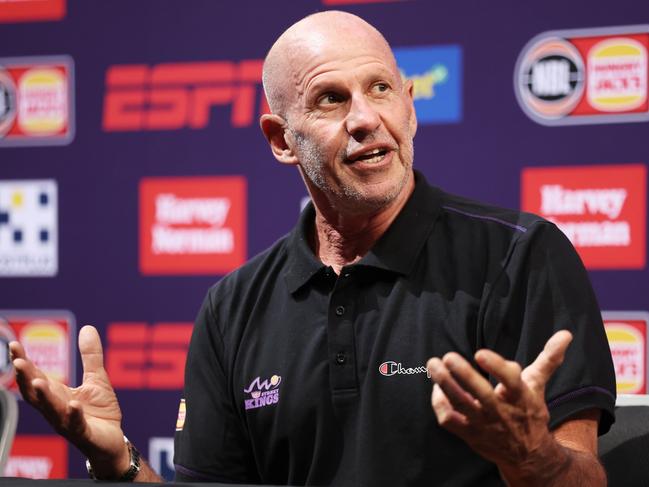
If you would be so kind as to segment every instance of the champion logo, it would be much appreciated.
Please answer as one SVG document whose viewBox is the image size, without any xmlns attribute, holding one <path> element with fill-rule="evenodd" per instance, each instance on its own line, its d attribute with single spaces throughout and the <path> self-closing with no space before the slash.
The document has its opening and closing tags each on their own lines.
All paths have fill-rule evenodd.
<svg viewBox="0 0 649 487">
<path fill-rule="evenodd" d="M 248 387 L 243 390 L 245 393 L 250 395 L 250 399 L 245 399 L 244 404 L 246 410 L 259 408 L 276 404 L 279 400 L 279 386 L 281 382 L 281 376 L 277 375 L 273 375 L 268 379 L 262 381 L 260 377 L 255 378 Z"/>
<path fill-rule="evenodd" d="M 404 367 L 399 361 L 399 363 L 392 361 L 386 361 L 379 366 L 379 371 L 381 375 L 389 377 L 396 375 L 405 375 L 426 374 L 427 377 L 430 378 L 430 374 L 425 366 L 408 367 Z"/>
</svg>

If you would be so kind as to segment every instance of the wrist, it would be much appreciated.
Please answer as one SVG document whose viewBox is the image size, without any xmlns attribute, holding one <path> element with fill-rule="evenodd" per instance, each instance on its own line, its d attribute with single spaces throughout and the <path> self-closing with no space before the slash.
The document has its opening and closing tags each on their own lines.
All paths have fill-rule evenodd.
<svg viewBox="0 0 649 487">
<path fill-rule="evenodd" d="M 501 475 L 506 482 L 508 486 L 524 486 L 528 487 L 537 486 L 545 486 L 550 485 L 552 480 L 561 476 L 562 472 L 569 468 L 571 457 L 563 446 L 559 444 L 549 432 L 539 444 L 538 447 L 532 450 L 525 455 L 517 463 L 506 463 L 498 465 Z"/>
<path fill-rule="evenodd" d="M 107 480 L 132 481 L 137 475 L 140 469 L 140 453 L 128 440 L 124 435 L 124 440 L 123 447 L 118 455 L 107 458 L 102 458 L 98 456 L 93 456 L 92 460 L 86 459 L 86 467 L 91 478 L 95 480 Z"/>
</svg>

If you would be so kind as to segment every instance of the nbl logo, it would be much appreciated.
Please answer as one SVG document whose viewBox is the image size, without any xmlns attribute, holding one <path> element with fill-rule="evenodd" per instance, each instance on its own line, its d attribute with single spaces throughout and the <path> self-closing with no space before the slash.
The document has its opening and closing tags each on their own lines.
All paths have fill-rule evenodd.
<svg viewBox="0 0 649 487">
<path fill-rule="evenodd" d="M 623 122 L 636 122 L 649 120 L 649 90 L 648 75 L 649 25 L 545 32 L 532 39 L 520 54 L 515 70 L 515 93 L 521 108 L 533 120 L 544 125 L 557 125 Z"/>
</svg>

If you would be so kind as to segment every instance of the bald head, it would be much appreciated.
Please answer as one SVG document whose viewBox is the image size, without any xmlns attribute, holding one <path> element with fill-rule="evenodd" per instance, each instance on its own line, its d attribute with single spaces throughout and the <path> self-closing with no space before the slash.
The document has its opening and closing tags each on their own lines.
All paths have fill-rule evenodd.
<svg viewBox="0 0 649 487">
<path fill-rule="evenodd" d="M 366 47 L 371 52 L 377 52 L 384 56 L 387 63 L 397 73 L 398 69 L 392 52 L 389 45 L 381 33 L 371 25 L 359 17 L 349 13 L 340 11 L 325 11 L 308 16 L 292 25 L 278 38 L 269 51 L 265 59 L 262 78 L 266 97 L 272 112 L 283 116 L 299 94 L 296 89 L 300 82 L 303 67 L 324 53 L 336 50 L 343 54 L 346 46 Z"/>
</svg>

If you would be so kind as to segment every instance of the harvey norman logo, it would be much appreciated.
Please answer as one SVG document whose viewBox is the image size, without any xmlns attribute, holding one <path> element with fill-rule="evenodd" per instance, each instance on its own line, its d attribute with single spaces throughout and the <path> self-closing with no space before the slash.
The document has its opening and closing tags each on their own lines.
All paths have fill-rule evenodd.
<svg viewBox="0 0 649 487">
<path fill-rule="evenodd" d="M 141 217 L 140 240 L 140 267 L 143 274 L 200 274 L 227 273 L 244 263 L 246 254 L 246 179 L 240 176 L 222 177 L 180 178 L 149 178 L 142 181 L 140 187 L 140 209 Z"/>
<path fill-rule="evenodd" d="M 544 125 L 588 124 L 622 122 L 636 122 L 649 120 L 649 88 L 648 75 L 649 25 L 640 25 L 545 32 L 535 37 L 525 46 L 516 63 L 514 85 L 517 99 L 524 112 L 533 120 Z"/>
<path fill-rule="evenodd" d="M 646 165 L 629 165 L 591 166 L 542 168 L 525 168 L 522 174 L 522 210 L 537 213 L 555 223 L 571 241 L 579 253 L 587 268 L 594 269 L 617 268 L 637 269 L 645 266 L 646 216 Z"/>
</svg>

